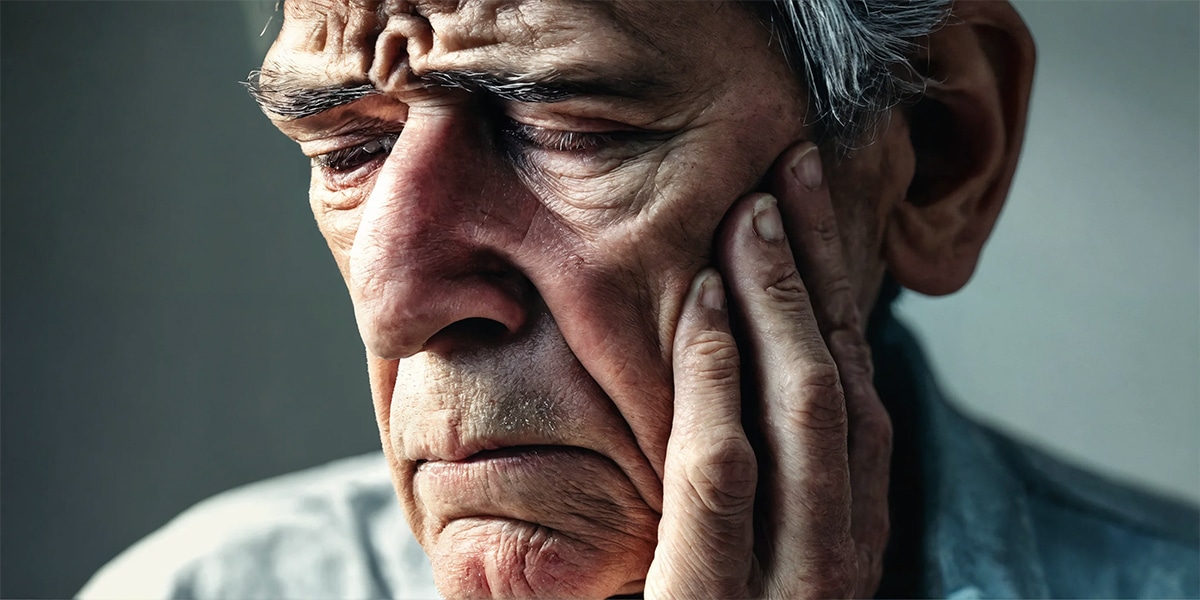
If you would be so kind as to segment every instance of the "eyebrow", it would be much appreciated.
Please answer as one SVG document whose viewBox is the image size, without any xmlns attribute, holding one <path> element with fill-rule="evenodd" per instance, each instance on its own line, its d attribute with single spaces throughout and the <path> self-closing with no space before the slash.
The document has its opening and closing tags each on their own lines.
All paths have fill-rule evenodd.
<svg viewBox="0 0 1200 600">
<path fill-rule="evenodd" d="M 379 93 L 371 83 L 366 81 L 357 81 L 340 84 L 320 86 L 306 85 L 301 78 L 286 73 L 264 70 L 254 70 L 241 84 L 263 111 L 291 119 L 297 119 L 316 115 Z M 263 81 L 263 75 L 267 75 L 267 81 Z"/>
<path fill-rule="evenodd" d="M 461 89 L 473 92 L 483 92 L 501 99 L 529 103 L 553 103 L 584 95 L 639 97 L 660 86 L 659 82 L 647 79 L 633 79 L 606 77 L 567 79 L 559 72 L 531 76 L 506 73 L 491 73 L 475 71 L 437 71 L 422 74 L 419 78 L 426 86 Z M 364 80 L 321 86 L 307 85 L 300 77 L 277 71 L 252 71 L 243 86 L 263 110 L 289 119 L 297 119 L 313 116 L 382 92 Z M 264 73 L 269 77 L 263 82 Z"/>
</svg>

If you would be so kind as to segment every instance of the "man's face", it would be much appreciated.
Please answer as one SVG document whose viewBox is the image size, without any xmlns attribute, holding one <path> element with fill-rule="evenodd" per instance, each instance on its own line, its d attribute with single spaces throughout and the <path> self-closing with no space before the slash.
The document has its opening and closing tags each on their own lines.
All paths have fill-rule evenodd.
<svg viewBox="0 0 1200 600">
<path fill-rule="evenodd" d="M 371 84 L 377 92 L 303 118 L 272 118 L 313 160 L 311 206 L 350 291 L 367 353 L 373 397 L 385 454 L 410 524 L 432 559 L 441 590 L 451 597 L 486 594 L 607 595 L 638 590 L 654 553 L 664 456 L 672 415 L 671 347 L 682 300 L 693 275 L 710 262 L 713 234 L 733 200 L 753 189 L 782 149 L 805 136 L 803 95 L 763 26 L 739 5 L 645 2 L 420 2 L 410 7 L 288 1 L 284 28 L 265 61 L 262 85 L 287 102 L 305 97 L 298 90 Z"/>
</svg>

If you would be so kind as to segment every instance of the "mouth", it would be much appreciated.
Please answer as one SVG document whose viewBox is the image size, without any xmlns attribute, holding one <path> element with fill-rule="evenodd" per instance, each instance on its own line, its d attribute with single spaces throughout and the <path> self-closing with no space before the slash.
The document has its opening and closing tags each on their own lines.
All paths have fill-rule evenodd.
<svg viewBox="0 0 1200 600">
<path fill-rule="evenodd" d="M 534 444 L 530 445 L 514 445 L 480 450 L 457 460 L 417 460 L 416 469 L 418 473 L 440 478 L 453 477 L 457 474 L 468 477 L 482 468 L 498 473 L 514 469 L 537 469 L 543 467 L 551 467 L 550 463 L 599 460 L 608 461 L 609 459 L 592 450 L 574 446 Z"/>
<path fill-rule="evenodd" d="M 611 459 L 589 449 L 572 446 L 518 445 L 479 451 L 459 461 L 426 461 L 417 465 L 414 475 L 417 495 L 430 511 L 444 522 L 456 519 L 486 515 L 541 523 L 570 530 L 580 527 L 576 510 L 563 505 L 564 501 L 586 498 L 585 503 L 605 508 L 602 513 L 611 514 L 642 503 L 641 498 Z"/>
<path fill-rule="evenodd" d="M 558 452 L 570 447 L 547 445 L 517 445 L 479 451 L 459 462 L 464 463 L 470 463 L 486 461 L 507 461 L 536 459 L 544 454 Z"/>
<path fill-rule="evenodd" d="M 579 597 L 582 584 L 591 596 L 608 596 L 617 591 L 635 591 L 629 582 L 642 579 L 653 553 L 658 514 L 647 505 L 628 476 L 609 455 L 586 447 L 538 442 L 500 445 L 500 439 L 470 440 L 474 447 L 462 446 L 456 460 L 435 457 L 415 461 L 411 482 L 412 499 L 422 516 L 418 535 L 434 563 L 444 572 L 461 574 L 468 581 L 486 582 L 481 589 L 526 589 L 525 596 L 536 593 L 552 597 Z M 456 579 L 438 584 L 455 589 L 464 582 Z"/>
<path fill-rule="evenodd" d="M 657 481 L 649 469 L 623 473 L 622 462 L 608 452 L 590 446 L 558 443 L 546 443 L 546 439 L 521 439 L 515 436 L 508 439 L 471 439 L 411 462 L 411 474 L 418 494 L 433 504 L 444 504 L 434 498 L 449 496 L 460 500 L 470 495 L 482 495 L 486 497 L 507 496 L 512 500 L 511 492 L 519 489 L 522 496 L 538 496 L 559 484 L 590 474 L 609 481 L 607 485 L 618 485 L 618 480 L 626 479 L 645 504 L 657 513 L 661 510 L 661 488 L 656 488 Z M 466 511 L 450 510 L 440 516 L 463 515 Z M 501 487 L 509 493 L 499 492 Z"/>
</svg>

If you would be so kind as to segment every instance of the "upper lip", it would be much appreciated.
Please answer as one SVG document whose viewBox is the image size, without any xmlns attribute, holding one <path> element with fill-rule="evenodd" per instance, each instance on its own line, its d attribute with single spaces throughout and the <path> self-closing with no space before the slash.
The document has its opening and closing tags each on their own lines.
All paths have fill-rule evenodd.
<svg viewBox="0 0 1200 600">
<path fill-rule="evenodd" d="M 518 435 L 511 437 L 502 437 L 492 436 L 459 440 L 444 448 L 438 449 L 428 448 L 416 462 L 432 462 L 436 461 L 455 462 L 466 460 L 482 452 L 516 447 L 533 446 L 564 446 L 568 444 L 528 435 L 524 436 Z"/>
</svg>

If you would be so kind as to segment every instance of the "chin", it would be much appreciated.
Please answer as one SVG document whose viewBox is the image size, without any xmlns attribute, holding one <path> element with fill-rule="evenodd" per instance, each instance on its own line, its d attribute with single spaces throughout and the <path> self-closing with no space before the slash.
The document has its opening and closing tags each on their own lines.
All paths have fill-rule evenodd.
<svg viewBox="0 0 1200 600">
<path fill-rule="evenodd" d="M 591 450 L 564 446 L 539 446 L 483 451 L 461 460 L 427 461 L 413 468 L 409 498 L 415 519 L 411 526 L 429 555 L 439 590 L 448 598 L 484 597 L 601 598 L 640 591 L 655 549 L 659 515 L 643 499 L 627 475 L 611 459 Z"/>
<path fill-rule="evenodd" d="M 533 523 L 503 518 L 480 517 L 456 520 L 444 529 L 429 552 L 438 589 L 446 598 L 602 598 L 641 591 L 654 548 L 628 549 L 600 548 L 590 543 Z"/>
</svg>

